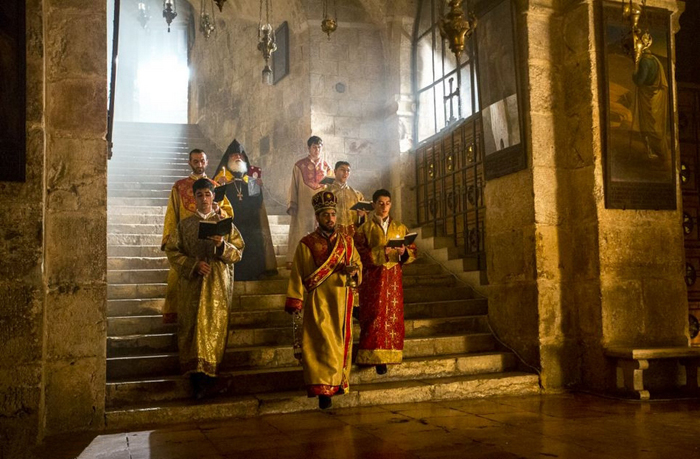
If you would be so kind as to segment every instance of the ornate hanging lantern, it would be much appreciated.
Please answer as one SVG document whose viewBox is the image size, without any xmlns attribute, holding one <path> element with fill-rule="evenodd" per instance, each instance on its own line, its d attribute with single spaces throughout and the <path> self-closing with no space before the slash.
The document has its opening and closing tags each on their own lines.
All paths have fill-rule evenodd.
<svg viewBox="0 0 700 459">
<path fill-rule="evenodd" d="M 257 47 L 260 50 L 265 61 L 265 65 L 262 74 L 262 81 L 264 84 L 271 85 L 273 84 L 273 77 L 272 70 L 268 64 L 273 52 L 277 50 L 273 28 L 270 22 L 270 6 L 271 0 L 260 0 L 260 18 L 258 30 L 258 39 L 259 41 Z M 263 22 L 263 3 L 265 7 L 265 17 Z"/>
<path fill-rule="evenodd" d="M 200 17 L 200 32 L 208 39 L 213 31 L 214 32 L 216 28 L 215 23 L 214 16 L 213 1 L 209 3 L 210 7 L 207 13 L 207 0 L 201 0 Z"/>
<path fill-rule="evenodd" d="M 144 29 L 146 29 L 151 17 L 150 13 L 150 9 L 148 5 L 143 1 L 139 1 L 137 5 L 138 11 L 138 20 Z"/>
<path fill-rule="evenodd" d="M 449 11 L 438 20 L 439 27 L 442 38 L 448 41 L 449 47 L 459 62 L 461 54 L 465 48 L 466 42 L 472 35 L 477 25 L 477 20 L 473 12 L 469 12 L 469 18 L 465 19 L 464 11 L 462 6 L 463 0 L 449 0 L 448 9 Z"/>
<path fill-rule="evenodd" d="M 334 9 L 334 17 L 330 17 L 328 13 L 328 0 L 323 0 L 323 19 L 321 23 L 321 28 L 323 32 L 327 34 L 329 41 L 331 35 L 337 28 L 337 7 L 336 0 L 332 0 Z"/>
<path fill-rule="evenodd" d="M 177 11 L 175 0 L 163 0 L 163 16 L 165 19 L 168 26 L 168 32 L 170 32 L 170 27 L 172 22 L 177 16 Z"/>
<path fill-rule="evenodd" d="M 642 0 L 641 6 L 631 0 L 627 1 L 623 0 L 622 5 L 622 14 L 623 20 L 627 21 L 630 26 L 630 30 L 623 39 L 623 50 L 632 57 L 636 66 L 639 62 L 643 51 L 650 47 L 652 43 L 652 38 L 648 30 L 642 31 L 639 25 L 641 18 L 645 11 L 646 4 L 646 0 Z"/>
</svg>

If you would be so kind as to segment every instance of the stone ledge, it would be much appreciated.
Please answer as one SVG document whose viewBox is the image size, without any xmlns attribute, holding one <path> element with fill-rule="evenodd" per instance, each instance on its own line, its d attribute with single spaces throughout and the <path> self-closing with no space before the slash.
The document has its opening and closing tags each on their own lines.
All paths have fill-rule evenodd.
<svg viewBox="0 0 700 459">
<path fill-rule="evenodd" d="M 334 409 L 402 403 L 477 398 L 505 395 L 525 395 L 538 394 L 540 389 L 537 375 L 517 372 L 477 375 L 361 385 L 354 386 L 350 393 L 334 398 Z M 150 404 L 124 409 L 108 410 L 105 415 L 106 429 L 111 430 L 131 429 L 141 426 L 173 424 L 180 422 L 184 419 L 195 421 L 228 419 L 237 417 L 246 418 L 269 414 L 309 411 L 318 409 L 316 399 L 308 398 L 304 392 L 295 391 L 226 398 L 197 403 L 191 401 Z"/>
</svg>

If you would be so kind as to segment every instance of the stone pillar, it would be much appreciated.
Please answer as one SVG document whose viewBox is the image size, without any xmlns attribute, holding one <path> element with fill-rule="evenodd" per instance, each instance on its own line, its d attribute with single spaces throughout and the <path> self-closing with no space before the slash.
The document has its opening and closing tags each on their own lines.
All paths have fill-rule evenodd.
<svg viewBox="0 0 700 459">
<path fill-rule="evenodd" d="M 532 365 L 541 368 L 544 388 L 552 390 L 574 385 L 607 390 L 614 381 L 614 371 L 603 355 L 604 346 L 614 344 L 638 346 L 679 345 L 687 343 L 687 308 L 683 274 L 683 245 L 680 194 L 676 211 L 645 211 L 605 209 L 604 195 L 604 92 L 600 43 L 602 28 L 600 2 L 593 0 L 575 0 L 556 3 L 544 0 L 521 0 L 517 2 L 521 82 L 524 88 L 525 138 L 530 160 L 526 170 L 487 182 L 485 193 L 487 208 L 486 246 L 489 283 L 489 314 L 496 332 Z M 676 1 L 660 0 L 646 4 L 676 11 Z"/>
<path fill-rule="evenodd" d="M 107 101 L 106 0 L 91 2 L 56 0 L 44 0 L 45 99 L 44 119 L 46 130 L 45 159 L 45 184 L 43 277 L 45 286 L 44 378 L 45 434 L 98 428 L 103 423 L 106 373 L 106 165 L 107 150 L 105 141 Z"/>
<path fill-rule="evenodd" d="M 43 117 L 44 97 L 43 0 L 26 0 L 27 118 L 26 182 L 0 182 L 0 275 L 0 295 L 3 299 L 0 309 L 0 385 L 0 446 L 0 457 L 11 459 L 23 457 L 30 446 L 40 438 L 43 412 L 43 363 L 45 286 L 41 267 L 44 249 L 43 229 L 44 217 L 44 134 Z"/>
</svg>

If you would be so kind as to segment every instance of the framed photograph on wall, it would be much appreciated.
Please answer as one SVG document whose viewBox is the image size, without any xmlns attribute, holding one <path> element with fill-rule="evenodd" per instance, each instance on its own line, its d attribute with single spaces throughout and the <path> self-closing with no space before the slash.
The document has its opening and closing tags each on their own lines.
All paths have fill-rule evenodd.
<svg viewBox="0 0 700 459">
<path fill-rule="evenodd" d="M 671 75 L 670 11 L 644 7 L 638 25 L 638 33 L 633 34 L 630 20 L 623 17 L 621 4 L 606 2 L 603 6 L 603 42 L 604 72 L 602 88 L 604 97 L 605 130 L 604 141 L 605 203 L 607 208 L 623 209 L 676 210 L 676 176 L 675 172 L 676 154 L 673 119 L 673 83 Z"/>
<path fill-rule="evenodd" d="M 482 3 L 484 9 L 477 11 L 479 21 L 476 29 L 477 59 L 479 97 L 483 127 L 484 174 L 487 180 L 524 169 L 527 165 L 526 153 L 522 140 L 522 118 L 520 110 L 519 83 L 517 68 L 517 51 L 515 43 L 515 31 L 514 8 L 511 0 L 502 0 Z"/>
<path fill-rule="evenodd" d="M 0 181 L 24 182 L 26 177 L 26 61 L 25 0 L 3 0 L 0 4 L 0 160 L 3 164 L 0 168 Z"/>
</svg>

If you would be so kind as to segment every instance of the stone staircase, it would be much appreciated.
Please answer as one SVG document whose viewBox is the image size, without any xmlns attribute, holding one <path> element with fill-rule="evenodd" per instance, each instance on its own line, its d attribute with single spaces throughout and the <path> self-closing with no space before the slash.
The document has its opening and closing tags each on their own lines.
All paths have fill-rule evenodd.
<svg viewBox="0 0 700 459">
<path fill-rule="evenodd" d="M 317 401 L 304 395 L 302 370 L 292 355 L 291 317 L 283 311 L 288 272 L 282 269 L 279 277 L 264 281 L 236 282 L 227 352 L 215 390 L 220 394 L 197 404 L 190 400 L 189 380 L 178 375 L 176 326 L 163 324 L 161 317 L 168 263 L 159 247 L 167 196 L 172 183 L 188 174 L 187 153 L 194 146 L 215 152 L 195 126 L 120 124 L 115 131 L 115 154 L 109 165 L 108 234 L 108 318 L 106 414 L 107 427 L 116 429 L 141 425 L 213 419 L 315 409 Z M 500 349 L 487 323 L 487 301 L 462 284 L 437 263 L 421 258 L 404 270 L 406 342 L 404 363 L 379 377 L 373 369 L 352 368 L 350 393 L 334 399 L 334 407 L 363 406 L 391 403 L 533 393 L 539 392 L 538 376 L 517 371 L 518 365 L 514 355 Z M 270 223 L 279 256 L 284 256 L 288 216 L 269 215 Z M 210 156 L 210 162 L 218 162 L 219 152 Z M 360 336 L 356 323 L 353 336 Z"/>
</svg>

